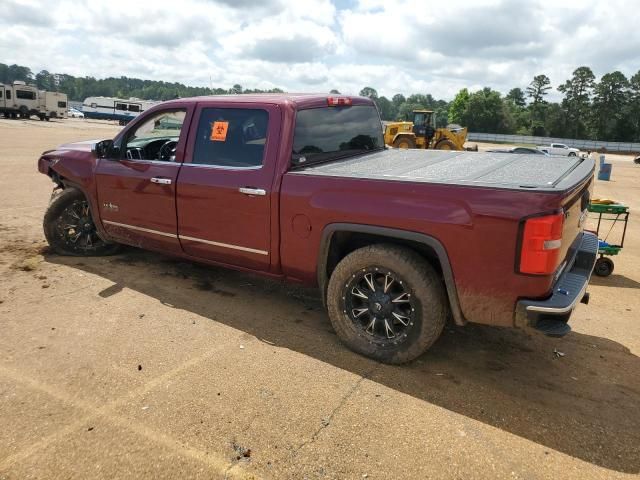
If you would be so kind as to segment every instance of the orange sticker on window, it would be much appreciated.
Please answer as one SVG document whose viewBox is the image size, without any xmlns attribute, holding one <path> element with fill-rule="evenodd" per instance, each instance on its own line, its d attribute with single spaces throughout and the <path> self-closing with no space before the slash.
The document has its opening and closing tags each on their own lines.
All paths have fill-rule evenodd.
<svg viewBox="0 0 640 480">
<path fill-rule="evenodd" d="M 229 122 L 225 121 L 217 121 L 213 123 L 211 131 L 210 140 L 215 141 L 220 141 L 224 142 L 226 139 L 228 128 Z"/>
</svg>

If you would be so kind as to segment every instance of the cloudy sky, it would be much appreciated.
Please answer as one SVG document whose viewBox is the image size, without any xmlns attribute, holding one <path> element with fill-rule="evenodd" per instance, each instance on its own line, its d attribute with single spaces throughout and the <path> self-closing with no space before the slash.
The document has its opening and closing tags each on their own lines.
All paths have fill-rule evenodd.
<svg viewBox="0 0 640 480">
<path fill-rule="evenodd" d="M 450 100 L 461 87 L 473 89 L 489 86 L 504 92 L 515 86 L 525 87 L 536 73 L 546 73 L 557 87 L 580 65 L 590 65 L 597 76 L 617 69 L 629 76 L 640 70 L 640 11 L 637 0 L 533 0 L 527 1 L 503 0 L 289 0 L 2 0 L 0 61 L 53 72 L 100 77 L 125 75 L 134 77 L 181 82 L 186 84 L 227 88 L 236 83 L 248 88 L 280 87 L 288 91 L 325 92 L 335 87 L 344 93 L 357 93 L 363 86 L 373 86 L 382 95 L 419 92 Z"/>
</svg>

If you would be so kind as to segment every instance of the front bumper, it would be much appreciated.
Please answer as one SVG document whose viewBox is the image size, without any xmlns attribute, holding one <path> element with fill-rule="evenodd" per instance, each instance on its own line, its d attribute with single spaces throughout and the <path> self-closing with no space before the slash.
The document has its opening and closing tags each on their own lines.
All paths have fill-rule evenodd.
<svg viewBox="0 0 640 480">
<path fill-rule="evenodd" d="M 516 326 L 524 328 L 531 327 L 553 336 L 562 336 L 571 330 L 567 323 L 572 312 L 578 302 L 588 303 L 587 287 L 597 258 L 598 246 L 597 235 L 584 231 L 576 241 L 572 257 L 568 262 L 567 266 L 553 287 L 553 292 L 549 298 L 542 300 L 521 299 L 516 305 Z"/>
</svg>

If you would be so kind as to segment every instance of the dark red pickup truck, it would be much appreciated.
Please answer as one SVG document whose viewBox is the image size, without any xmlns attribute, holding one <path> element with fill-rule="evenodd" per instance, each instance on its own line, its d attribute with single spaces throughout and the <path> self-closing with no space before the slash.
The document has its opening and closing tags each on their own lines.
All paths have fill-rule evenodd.
<svg viewBox="0 0 640 480">
<path fill-rule="evenodd" d="M 48 243 L 60 254 L 89 255 L 113 253 L 119 244 L 131 245 L 197 261 L 250 271 L 319 287 L 338 336 L 353 350 L 385 362 L 400 363 L 416 358 L 438 338 L 448 318 L 463 326 L 467 321 L 509 327 L 532 328 L 557 337 L 569 332 L 568 319 L 577 302 L 588 300 L 586 289 L 596 257 L 597 237 L 582 230 L 593 182 L 594 163 L 590 158 L 385 149 L 379 114 L 369 98 L 310 95 L 245 95 L 184 99 L 160 104 L 137 118 L 112 140 L 71 144 L 43 153 L 38 163 L 39 171 L 52 177 L 57 189 L 43 221 Z"/>
</svg>

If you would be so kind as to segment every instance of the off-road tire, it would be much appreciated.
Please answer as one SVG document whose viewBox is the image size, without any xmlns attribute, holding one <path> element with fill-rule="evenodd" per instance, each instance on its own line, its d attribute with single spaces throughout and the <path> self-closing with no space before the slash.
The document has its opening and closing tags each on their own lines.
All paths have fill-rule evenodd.
<svg viewBox="0 0 640 480">
<path fill-rule="evenodd" d="M 450 312 L 445 287 L 441 278 L 431 265 L 422 257 L 410 249 L 388 244 L 378 244 L 361 248 L 352 252 L 340 261 L 330 277 L 327 295 L 328 312 L 332 325 L 341 341 L 351 349 L 356 352 L 381 362 L 391 364 L 400 364 L 408 362 L 420 356 L 439 338 Z M 374 337 L 358 326 L 347 311 L 347 296 L 350 290 L 350 283 L 357 274 L 377 268 L 382 272 L 392 272 L 397 278 L 402 280 L 403 288 L 410 294 L 413 304 L 412 323 L 407 328 L 405 337 L 396 343 L 384 344 L 375 341 Z"/>
<path fill-rule="evenodd" d="M 439 141 L 435 146 L 434 149 L 437 150 L 457 150 L 455 144 L 451 141 L 447 139 Z"/>
<path fill-rule="evenodd" d="M 102 256 L 115 254 L 120 248 L 120 244 L 107 243 L 98 236 L 96 231 L 92 236 L 92 240 L 91 245 L 84 245 L 80 238 L 80 243 L 74 243 L 64 234 L 60 232 L 59 223 L 66 210 L 75 204 L 79 205 L 87 201 L 83 193 L 77 189 L 73 188 L 66 188 L 53 195 L 48 208 L 44 216 L 43 227 L 46 240 L 54 251 L 60 255 L 73 256 Z M 90 210 L 87 219 L 92 224 L 95 230 Z"/>
<path fill-rule="evenodd" d="M 398 138 L 393 142 L 393 146 L 394 148 L 405 149 L 412 149 L 416 148 L 416 144 L 414 139 L 410 137 L 404 136 L 399 138 Z"/>
</svg>

